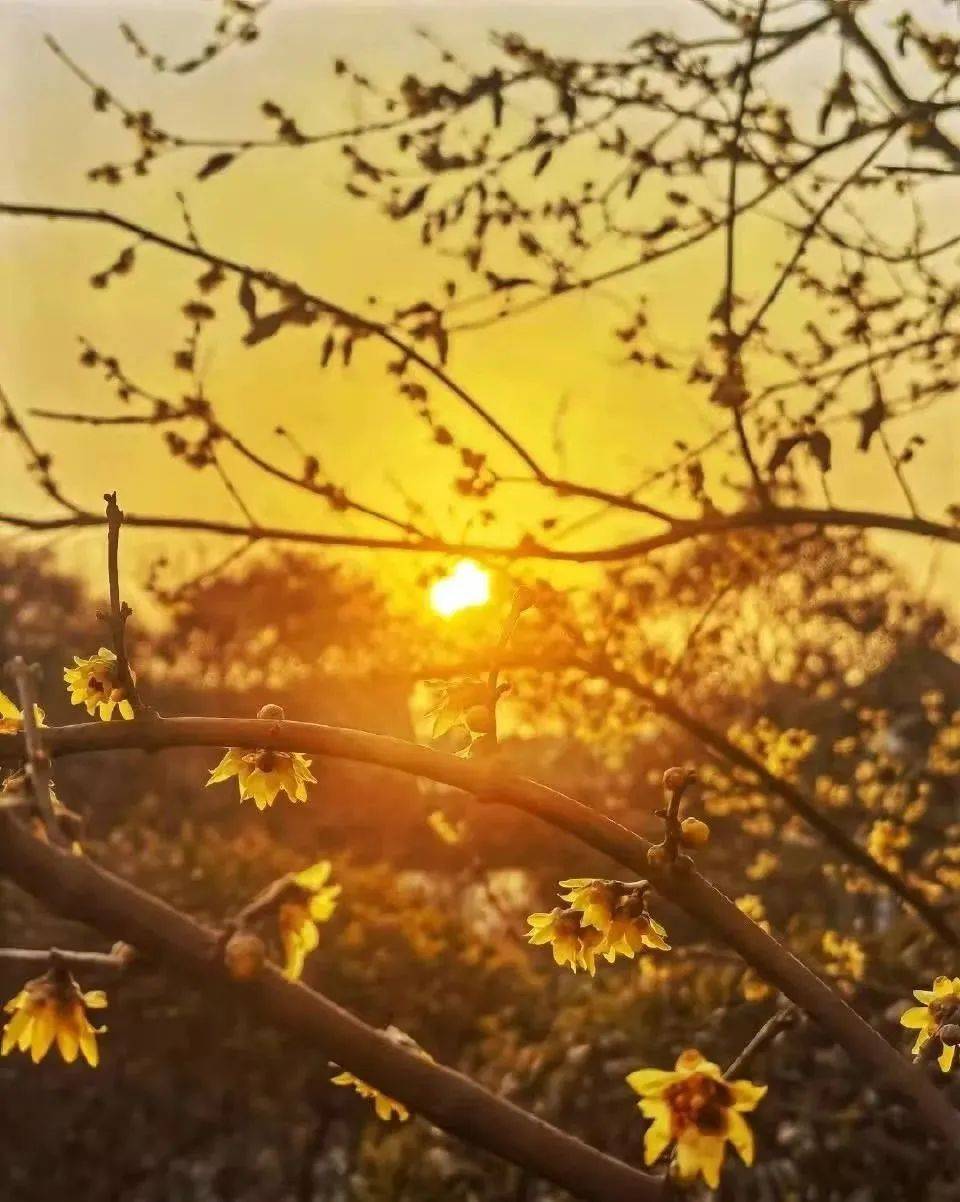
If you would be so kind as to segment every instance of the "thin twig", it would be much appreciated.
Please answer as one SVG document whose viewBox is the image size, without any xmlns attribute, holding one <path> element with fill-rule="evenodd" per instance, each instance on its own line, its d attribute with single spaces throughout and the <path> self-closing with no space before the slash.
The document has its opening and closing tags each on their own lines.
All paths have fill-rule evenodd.
<svg viewBox="0 0 960 1202">
<path fill-rule="evenodd" d="M 735 268 L 735 240 L 738 209 L 737 200 L 737 181 L 744 120 L 767 0 L 761 0 L 752 27 L 747 59 L 742 71 L 737 111 L 730 146 L 725 234 L 725 271 L 723 317 L 725 330 L 726 368 L 727 376 L 731 377 L 740 353 L 741 338 L 734 332 L 733 315 Z M 737 435 L 743 455 L 753 479 L 758 498 L 763 506 L 769 505 L 769 494 L 753 453 L 746 430 L 741 402 L 733 406 L 733 416 Z"/>
<path fill-rule="evenodd" d="M 129 963 L 129 959 L 112 951 L 108 953 L 70 950 L 57 948 L 42 949 L 0 948 L 0 963 L 7 963 L 28 965 L 48 963 L 51 957 L 55 957 L 68 967 L 81 968 L 100 968 L 118 971 L 125 969 Z"/>
<path fill-rule="evenodd" d="M 796 1008 L 791 1004 L 776 1012 L 768 1019 L 725 1070 L 724 1077 L 731 1079 L 744 1070 L 752 1059 L 782 1031 L 795 1024 L 800 1016 Z"/>
<path fill-rule="evenodd" d="M 119 538 L 124 516 L 117 503 L 117 493 L 105 494 L 108 534 L 108 570 L 110 605 L 110 613 L 108 618 L 117 665 L 117 674 L 122 689 L 136 716 L 141 718 L 155 716 L 155 712 L 147 709 L 141 699 L 130 667 L 126 645 L 126 624 L 133 611 L 120 596 L 119 575 Z"/>
<path fill-rule="evenodd" d="M 15 681 L 22 713 L 25 771 L 34 806 L 51 840 L 58 844 L 64 844 L 68 841 L 58 821 L 53 796 L 50 758 L 44 748 L 36 713 L 36 684 L 39 674 L 38 665 L 29 665 L 19 656 L 15 656 L 8 665 L 8 671 Z"/>
</svg>

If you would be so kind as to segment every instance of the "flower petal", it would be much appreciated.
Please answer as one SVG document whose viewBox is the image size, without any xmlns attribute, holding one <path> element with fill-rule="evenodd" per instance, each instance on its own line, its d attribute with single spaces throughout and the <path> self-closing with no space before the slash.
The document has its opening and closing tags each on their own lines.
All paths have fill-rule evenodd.
<svg viewBox="0 0 960 1202">
<path fill-rule="evenodd" d="M 917 1029 L 925 1027 L 930 1020 L 930 1014 L 928 1008 L 924 1006 L 908 1008 L 900 1017 L 900 1024 L 906 1028 Z"/>
<path fill-rule="evenodd" d="M 728 1113 L 728 1123 L 727 1136 L 735 1149 L 745 1164 L 749 1165 L 753 1164 L 755 1149 L 753 1132 L 741 1114 L 734 1110 Z"/>
</svg>

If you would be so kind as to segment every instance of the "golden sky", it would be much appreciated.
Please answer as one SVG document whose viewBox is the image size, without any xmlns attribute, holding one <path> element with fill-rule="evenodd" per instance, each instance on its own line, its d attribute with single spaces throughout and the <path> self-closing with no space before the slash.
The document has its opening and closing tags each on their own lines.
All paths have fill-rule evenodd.
<svg viewBox="0 0 960 1202">
<path fill-rule="evenodd" d="M 48 32 L 91 74 L 134 107 L 152 109 L 163 126 L 199 136 L 241 136 L 268 132 L 257 105 L 274 98 L 309 131 L 362 121 L 372 110 L 330 70 L 339 55 L 376 80 L 435 68 L 437 52 L 412 31 L 423 25 L 480 70 L 488 64 L 488 31 L 513 29 L 560 52 L 595 57 L 614 54 L 640 32 L 658 25 L 697 29 L 705 18 L 693 0 L 623 4 L 365 4 L 274 1 L 256 45 L 235 48 L 203 71 L 183 77 L 154 74 L 132 54 L 117 29 L 122 19 L 173 59 L 193 52 L 206 36 L 214 6 L 208 2 L 7 0 L 0 12 L 0 96 L 9 119 L 2 139 L 4 198 L 110 208 L 179 238 L 184 231 L 174 193 L 184 190 L 199 237 L 210 249 L 280 273 L 361 312 L 378 312 L 438 292 L 450 266 L 420 247 L 414 225 L 391 222 L 344 193 L 345 165 L 337 146 L 262 151 L 203 184 L 194 179 L 206 153 L 183 150 L 117 190 L 86 181 L 85 170 L 108 159 L 128 157 L 129 143 L 110 118 L 94 115 L 88 93 L 42 42 Z M 669 457 L 674 439 L 702 439 L 724 420 L 676 375 L 647 372 L 627 363 L 612 333 L 640 294 L 654 299 L 655 327 L 664 350 L 692 351 L 701 343 L 721 279 L 722 243 L 712 238 L 689 253 L 619 280 L 610 288 L 563 298 L 531 314 L 456 338 L 449 368 L 553 470 L 608 488 L 627 487 Z M 114 412 L 113 396 L 97 375 L 77 365 L 77 336 L 118 357 L 144 386 L 177 397 L 186 380 L 170 366 L 186 327 L 178 308 L 191 296 L 195 267 L 148 246 L 139 251 L 137 271 L 99 292 L 86 284 L 126 243 L 116 230 L 0 218 L 4 386 L 17 407 Z M 401 491 L 425 504 L 447 537 L 464 535 L 464 509 L 449 505 L 450 459 L 394 394 L 381 353 L 362 346 L 352 367 L 318 368 L 318 332 L 290 330 L 252 351 L 239 342 L 244 326 L 230 286 L 212 299 L 220 312 L 202 358 L 206 387 L 226 422 L 269 455 L 285 454 L 271 429 L 281 419 L 331 475 L 369 503 L 399 510 Z M 55 455 L 75 497 L 91 506 L 110 487 L 131 511 L 238 516 L 217 478 L 170 464 L 153 430 L 110 434 L 34 422 L 31 430 Z M 931 442 L 915 485 L 923 506 L 936 516 L 957 496 L 955 408 L 949 403 L 922 421 Z M 235 480 L 260 521 L 335 528 L 336 519 L 307 498 L 269 486 L 240 466 Z M 835 501 L 866 507 L 900 507 L 883 461 L 857 455 L 834 490 Z M 759 296 L 784 245 L 773 224 L 758 219 L 745 227 L 737 289 Z M 43 512 L 9 440 L 0 440 L 0 509 Z M 493 453 L 504 471 L 515 465 L 454 399 L 443 399 L 438 410 L 461 438 Z M 791 63 L 776 83 L 788 98 L 802 97 L 819 65 L 808 59 Z M 516 516 L 501 527 L 509 540 L 537 510 L 529 488 L 502 494 Z M 81 533 L 56 540 L 68 564 L 84 566 L 101 536 Z M 926 570 L 931 548 L 892 535 L 885 541 L 919 573 Z M 620 517 L 583 533 L 585 543 L 644 531 Z M 926 193 L 945 236 L 954 202 L 933 185 Z M 777 320 L 803 323 L 805 299 L 787 290 Z M 954 552 L 939 559 L 938 588 L 949 594 L 959 560 Z M 374 533 L 372 525 L 348 516 L 341 528 Z M 935 0 L 911 6 L 917 14 L 940 12 Z M 901 422 L 896 437 L 914 432 Z"/>
</svg>

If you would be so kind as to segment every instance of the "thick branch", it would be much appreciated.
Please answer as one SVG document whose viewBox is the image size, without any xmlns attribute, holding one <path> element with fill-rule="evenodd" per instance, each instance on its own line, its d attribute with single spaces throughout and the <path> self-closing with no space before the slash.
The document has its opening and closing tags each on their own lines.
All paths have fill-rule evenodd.
<svg viewBox="0 0 960 1202">
<path fill-rule="evenodd" d="M 276 967 L 268 964 L 257 979 L 242 984 L 232 983 L 219 953 L 219 934 L 83 858 L 61 852 L 35 838 L 8 816 L 0 816 L 0 869 L 24 889 L 55 910 L 129 943 L 147 956 L 204 987 L 232 986 L 237 995 L 271 1022 L 445 1130 L 594 1202 L 659 1202 L 663 1183 L 586 1145 L 489 1092 L 457 1072 L 413 1055 L 305 985 L 287 981 Z"/>
<path fill-rule="evenodd" d="M 920 1115 L 956 1149 L 960 1149 L 960 1117 L 935 1087 L 866 1023 L 834 991 L 697 872 L 656 872 L 647 862 L 648 843 L 641 836 L 566 795 L 498 767 L 495 758 L 478 761 L 466 760 L 408 742 L 366 732 L 305 723 L 242 719 L 185 717 L 160 719 L 149 723 L 91 723 L 49 730 L 47 744 L 53 756 L 83 752 L 193 746 L 240 746 L 293 750 L 383 766 L 459 788 L 484 800 L 515 806 L 568 833 L 652 881 L 656 888 L 736 951 L 770 983 L 814 1019 L 841 1046 L 865 1068 L 914 1101 Z M 16 762 L 24 750 L 20 735 L 0 735 L 0 762 Z"/>
<path fill-rule="evenodd" d="M 576 666 L 593 675 L 598 675 L 629 692 L 719 754 L 730 763 L 753 774 L 765 788 L 782 800 L 811 827 L 848 863 L 854 865 L 893 893 L 920 917 L 937 936 L 951 947 L 960 948 L 960 937 L 941 910 L 908 884 L 904 879 L 881 864 L 816 806 L 798 787 L 771 772 L 763 763 L 734 744 L 721 733 L 689 712 L 669 698 L 644 685 L 629 673 L 605 666 L 600 667 L 586 660 L 577 662 Z"/>
<path fill-rule="evenodd" d="M 522 655 L 505 660 L 502 667 L 550 672 L 573 669 L 622 689 L 723 757 L 729 764 L 743 769 L 755 776 L 763 787 L 786 803 L 789 808 L 802 819 L 846 862 L 855 866 L 883 887 L 888 889 L 919 917 L 937 937 L 950 947 L 960 948 L 960 935 L 948 920 L 946 912 L 930 902 L 901 877 L 877 861 L 813 802 L 802 789 L 772 772 L 759 760 L 735 744 L 710 724 L 697 717 L 668 695 L 658 692 L 629 673 L 601 660 L 578 655 L 565 660 L 542 661 Z M 469 662 L 450 667 L 437 667 L 419 672 L 416 677 L 459 675 L 477 670 L 478 664 Z"/>
</svg>

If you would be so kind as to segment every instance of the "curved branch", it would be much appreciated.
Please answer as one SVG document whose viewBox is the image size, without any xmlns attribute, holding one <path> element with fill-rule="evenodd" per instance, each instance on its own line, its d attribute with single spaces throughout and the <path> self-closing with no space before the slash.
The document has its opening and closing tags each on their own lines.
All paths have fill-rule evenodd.
<svg viewBox="0 0 960 1202">
<path fill-rule="evenodd" d="M 573 669 L 622 689 L 720 755 L 730 764 L 748 771 L 771 793 L 778 797 L 848 863 L 854 865 L 896 896 L 921 919 L 936 936 L 949 946 L 960 949 L 960 935 L 950 922 L 945 911 L 930 902 L 901 877 L 880 863 L 823 812 L 800 788 L 772 772 L 760 761 L 733 743 L 719 731 L 667 696 L 644 684 L 633 675 L 606 662 L 575 656 L 565 661 L 538 662 L 535 658 L 516 656 L 505 660 L 503 667 L 522 670 L 558 671 Z M 432 668 L 417 675 L 417 679 L 478 671 L 478 664 L 460 664 L 453 669 Z"/>
<path fill-rule="evenodd" d="M 663 532 L 607 546 L 569 550 L 542 545 L 527 537 L 512 545 L 485 544 L 466 541 L 452 542 L 436 537 L 410 539 L 369 537 L 267 526 L 249 526 L 219 520 L 125 513 L 125 526 L 146 529 L 187 532 L 304 545 L 500 557 L 512 560 L 547 560 L 578 563 L 622 562 L 699 537 L 717 537 L 739 530 L 801 527 L 895 531 L 960 544 L 960 527 L 916 516 L 837 508 L 821 509 L 797 506 L 773 507 L 761 510 L 743 510 L 730 514 L 678 521 Z M 101 515 L 84 511 L 78 514 L 47 518 L 0 512 L 0 523 L 38 532 L 76 528 L 93 528 L 106 524 Z"/>
<path fill-rule="evenodd" d="M 190 746 L 241 746 L 305 752 L 390 768 L 462 789 L 481 800 L 511 805 L 531 814 L 650 879 L 659 892 L 705 926 L 818 1023 L 854 1059 L 893 1088 L 911 1098 L 929 1126 L 940 1133 L 955 1152 L 960 1151 L 960 1117 L 944 1096 L 809 968 L 751 920 L 698 872 L 656 869 L 647 862 L 648 842 L 636 833 L 563 793 L 505 770 L 494 758 L 484 761 L 466 760 L 392 737 L 310 723 L 199 717 L 181 717 L 119 723 L 91 723 L 45 730 L 46 744 L 52 756 L 123 749 L 155 750 Z M 24 754 L 21 736 L 0 734 L 0 762 L 15 762 Z M 0 839 L 0 862 L 5 851 Z"/>
<path fill-rule="evenodd" d="M 584 660 L 574 665 L 594 675 L 599 674 L 615 686 L 625 689 L 731 763 L 750 772 L 772 793 L 778 796 L 848 863 L 855 865 L 899 897 L 942 941 L 955 948 L 960 947 L 960 936 L 947 919 L 943 911 L 931 903 L 901 877 L 880 863 L 815 805 L 799 788 L 768 770 L 764 764 L 734 744 L 721 733 L 685 710 L 667 697 L 662 696 L 627 673 L 611 667 L 598 668 Z"/>
<path fill-rule="evenodd" d="M 280 1029 L 304 1039 L 317 1050 L 450 1133 L 525 1168 L 592 1202 L 658 1202 L 663 1196 L 663 1182 L 602 1153 L 493 1094 L 457 1072 L 408 1052 L 304 984 L 287 981 L 276 967 L 267 964 L 255 981 L 232 983 L 220 953 L 220 934 L 85 859 L 56 849 L 36 838 L 7 815 L 0 817 L 0 869 L 25 890 L 50 907 L 122 941 L 203 987 L 232 987 L 236 995 Z"/>
</svg>

